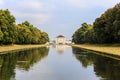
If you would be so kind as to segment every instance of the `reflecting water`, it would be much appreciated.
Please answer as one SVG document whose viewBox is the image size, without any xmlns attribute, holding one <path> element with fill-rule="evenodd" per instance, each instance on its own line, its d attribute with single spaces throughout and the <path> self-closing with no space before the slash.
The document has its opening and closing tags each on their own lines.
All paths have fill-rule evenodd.
<svg viewBox="0 0 120 80">
<path fill-rule="evenodd" d="M 83 65 L 82 66 L 86 68 L 90 66 L 92 66 L 94 68 L 94 72 L 97 77 L 99 77 L 100 80 L 120 80 L 120 60 L 117 60 L 105 57 L 106 56 L 100 56 L 93 53 L 84 51 L 78 48 L 73 48 L 73 53 L 78 61 L 81 62 L 79 63 Z"/>
<path fill-rule="evenodd" d="M 71 46 L 65 45 L 55 45 L 55 47 L 58 53 L 64 53 L 65 50 L 69 47 Z"/>
<path fill-rule="evenodd" d="M 27 72 L 32 69 L 32 68 L 35 64 L 36 63 L 37 63 L 47 56 L 48 54 L 49 49 L 45 48 L 35 48 L 37 49 L 32 49 L 23 51 L 15 52 L 16 53 L 11 53 L 0 55 L 0 80 L 15 80 L 16 76 L 20 74 L 16 72 L 19 71 L 17 70 Z"/>
<path fill-rule="evenodd" d="M 95 54 L 78 48 L 72 47 L 65 45 L 55 45 L 57 46 L 52 46 L 48 48 L 44 47 L 43 48 L 39 48 L 27 50 L 0 55 L 0 80 L 41 80 L 120 80 L 120 61 L 118 60 L 113 59 L 98 55 Z"/>
</svg>

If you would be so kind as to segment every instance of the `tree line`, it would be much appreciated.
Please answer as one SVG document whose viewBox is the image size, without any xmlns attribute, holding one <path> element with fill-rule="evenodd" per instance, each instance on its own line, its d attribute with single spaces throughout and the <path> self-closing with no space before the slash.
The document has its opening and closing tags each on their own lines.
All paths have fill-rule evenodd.
<svg viewBox="0 0 120 80">
<path fill-rule="evenodd" d="M 16 24 L 15 21 L 16 20 L 14 16 L 12 15 L 8 9 L 6 10 L 2 10 L 1 8 L 0 13 L 0 45 L 3 44 L 43 44 L 49 41 L 49 38 L 47 33 L 46 32 L 42 32 L 42 31 L 38 29 L 27 21 L 24 22 L 20 24 Z"/>
<path fill-rule="evenodd" d="M 112 8 L 109 9 L 103 13 L 100 17 L 96 19 L 92 25 L 91 24 L 83 23 L 80 28 L 76 30 L 72 36 L 72 41 L 78 44 L 83 43 L 96 43 L 100 44 L 109 43 L 120 43 L 120 3 L 117 4 Z"/>
</svg>

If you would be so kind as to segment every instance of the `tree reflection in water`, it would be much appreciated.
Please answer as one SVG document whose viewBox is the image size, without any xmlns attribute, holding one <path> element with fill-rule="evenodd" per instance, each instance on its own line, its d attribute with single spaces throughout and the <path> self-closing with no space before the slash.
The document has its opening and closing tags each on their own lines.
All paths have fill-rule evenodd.
<svg viewBox="0 0 120 80">
<path fill-rule="evenodd" d="M 43 48 L 38 48 L 27 50 L 17 52 L 11 53 L 0 55 L 0 80 L 11 80 L 15 78 L 15 71 L 14 71 L 16 67 L 16 66 L 21 69 L 28 71 L 30 68 L 31 67 L 36 63 L 47 56 L 48 56 L 49 49 L 45 47 L 41 47 Z"/>
<path fill-rule="evenodd" d="M 120 61 L 118 60 L 113 59 L 98 55 L 95 54 L 90 52 L 85 51 L 79 48 L 74 47 L 72 48 L 73 50 L 73 54 L 75 55 L 76 59 L 80 61 L 80 63 L 84 66 L 82 67 L 86 67 L 85 68 L 89 66 L 93 66 L 94 67 L 94 71 L 97 76 L 101 78 L 101 80 L 120 80 Z"/>
</svg>

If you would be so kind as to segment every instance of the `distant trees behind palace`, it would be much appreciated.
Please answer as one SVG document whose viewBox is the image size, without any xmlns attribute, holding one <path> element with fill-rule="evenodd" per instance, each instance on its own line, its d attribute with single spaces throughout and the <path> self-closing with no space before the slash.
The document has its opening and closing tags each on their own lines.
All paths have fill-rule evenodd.
<svg viewBox="0 0 120 80">
<path fill-rule="evenodd" d="M 93 25 L 85 23 L 83 23 L 79 29 L 75 31 L 72 37 L 72 41 L 78 44 L 81 43 L 100 43 L 98 44 L 107 43 L 120 43 L 120 3 L 118 3 L 118 4 L 114 6 L 115 7 L 109 9 L 103 14 L 98 18 L 97 18 L 93 24 Z"/>
<path fill-rule="evenodd" d="M 0 44 L 14 44 L 12 43 L 19 44 L 43 44 L 49 41 L 49 38 L 47 33 L 45 32 L 43 32 L 35 27 L 27 21 L 24 22 L 20 24 L 15 24 L 15 17 L 12 15 L 11 14 L 9 11 L 10 10 L 0 10 Z"/>
</svg>

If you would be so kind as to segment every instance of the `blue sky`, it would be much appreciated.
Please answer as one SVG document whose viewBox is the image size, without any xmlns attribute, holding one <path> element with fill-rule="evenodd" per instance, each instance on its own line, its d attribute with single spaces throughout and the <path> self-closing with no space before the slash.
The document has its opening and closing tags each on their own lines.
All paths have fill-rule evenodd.
<svg viewBox="0 0 120 80">
<path fill-rule="evenodd" d="M 16 23 L 20 23 L 26 21 L 26 20 L 33 24 L 35 26 L 36 26 L 43 31 L 46 31 L 49 35 L 51 40 L 53 40 L 56 36 L 60 34 L 64 35 L 67 39 L 71 39 L 72 34 L 80 27 L 83 22 L 88 22 L 86 23 L 92 24 L 96 18 L 101 17 L 99 16 L 105 12 L 103 11 L 105 11 L 120 2 L 120 0 L 0 0 L 0 9 L 9 9 L 10 12 L 14 15 L 16 19 Z"/>
</svg>

